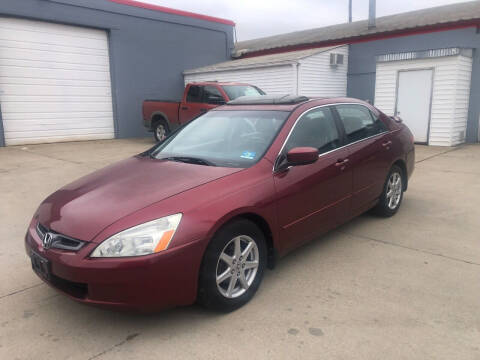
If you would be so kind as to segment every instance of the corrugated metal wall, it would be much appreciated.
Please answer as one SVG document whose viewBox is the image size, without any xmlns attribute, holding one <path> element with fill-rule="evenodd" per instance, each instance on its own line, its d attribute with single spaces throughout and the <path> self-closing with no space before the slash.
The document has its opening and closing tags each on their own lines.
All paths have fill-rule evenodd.
<svg viewBox="0 0 480 360">
<path fill-rule="evenodd" d="M 450 57 L 378 63 L 376 71 L 375 104 L 379 109 L 389 115 L 393 115 L 395 110 L 397 79 L 398 70 L 434 68 L 433 92 L 429 136 L 429 145 L 452 146 L 464 142 L 467 120 L 472 63 L 472 59 L 464 56 L 448 56 Z"/>
<path fill-rule="evenodd" d="M 276 66 L 247 69 L 233 70 L 214 72 L 191 74 L 185 75 L 185 84 L 192 82 L 206 81 L 235 82 L 245 82 L 256 86 L 260 88 L 268 94 L 291 94 L 295 92 L 296 75 L 295 70 L 292 65 L 284 65 L 280 66 Z"/>
<path fill-rule="evenodd" d="M 348 46 L 343 46 L 332 50 L 310 56 L 299 61 L 299 89 L 298 94 L 309 96 L 324 96 L 329 97 L 346 96 L 347 92 L 348 51 Z M 330 53 L 338 53 L 344 55 L 344 63 L 335 67 L 330 66 Z"/>
</svg>

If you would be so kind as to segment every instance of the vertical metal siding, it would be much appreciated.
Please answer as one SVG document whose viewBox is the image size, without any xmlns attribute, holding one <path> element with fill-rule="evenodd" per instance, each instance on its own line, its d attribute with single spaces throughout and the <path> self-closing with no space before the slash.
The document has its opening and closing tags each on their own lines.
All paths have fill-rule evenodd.
<svg viewBox="0 0 480 360">
<path fill-rule="evenodd" d="M 456 145 L 465 142 L 469 104 L 469 99 L 471 82 L 472 58 L 463 56 L 457 56 L 456 92 L 452 130 L 452 145 Z"/>
<path fill-rule="evenodd" d="M 398 70 L 431 68 L 435 69 L 433 86 L 431 116 L 429 134 L 429 145 L 452 146 L 464 141 L 458 133 L 466 128 L 469 96 L 470 89 L 471 59 L 461 56 L 450 56 L 441 58 L 386 62 L 377 64 L 375 91 L 375 106 L 387 114 L 393 115 L 395 109 L 397 78 Z"/>
<path fill-rule="evenodd" d="M 294 85 L 294 72 L 291 65 L 286 65 L 254 68 L 203 73 L 189 74 L 185 75 L 185 84 L 192 82 L 198 81 L 244 82 L 254 85 L 260 88 L 268 94 L 291 94 L 295 92 Z"/>
<path fill-rule="evenodd" d="M 348 46 L 342 46 L 329 51 L 310 56 L 299 61 L 299 94 L 307 96 L 325 96 L 329 97 L 346 96 L 347 92 L 348 49 Z M 344 55 L 344 64 L 334 67 L 330 66 L 330 53 L 339 53 Z"/>
</svg>

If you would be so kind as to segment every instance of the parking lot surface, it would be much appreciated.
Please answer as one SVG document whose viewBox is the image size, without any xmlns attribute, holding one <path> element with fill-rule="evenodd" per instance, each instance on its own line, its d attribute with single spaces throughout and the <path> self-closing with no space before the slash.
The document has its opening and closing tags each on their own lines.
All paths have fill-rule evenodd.
<svg viewBox="0 0 480 360">
<path fill-rule="evenodd" d="M 153 145 L 150 139 L 132 139 L 38 145 L 0 148 L 0 359 L 262 359 L 480 359 L 480 145 L 467 145 L 456 148 L 417 147 L 417 165 L 401 208 L 394 218 L 382 219 L 366 214 L 290 254 L 279 262 L 275 270 L 267 272 L 261 287 L 251 302 L 244 307 L 230 314 L 216 314 L 195 306 L 174 309 L 150 315 L 112 312 L 78 304 L 45 285 L 32 271 L 23 246 L 23 237 L 32 215 L 39 203 L 49 194 L 64 184 L 105 165 L 140 152 Z"/>
</svg>

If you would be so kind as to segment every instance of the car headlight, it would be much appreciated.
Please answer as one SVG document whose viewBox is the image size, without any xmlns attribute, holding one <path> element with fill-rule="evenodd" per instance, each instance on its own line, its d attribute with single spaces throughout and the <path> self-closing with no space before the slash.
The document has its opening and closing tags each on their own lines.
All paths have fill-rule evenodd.
<svg viewBox="0 0 480 360">
<path fill-rule="evenodd" d="M 160 252 L 167 249 L 182 218 L 182 214 L 178 213 L 135 226 L 120 232 L 103 241 L 99 246 L 97 246 L 90 256 L 93 257 L 115 257 L 138 256 L 146 255 Z"/>
</svg>

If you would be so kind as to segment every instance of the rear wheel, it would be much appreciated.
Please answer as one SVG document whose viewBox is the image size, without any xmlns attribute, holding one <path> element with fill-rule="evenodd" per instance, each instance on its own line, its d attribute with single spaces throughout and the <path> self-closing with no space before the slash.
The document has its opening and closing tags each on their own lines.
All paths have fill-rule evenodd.
<svg viewBox="0 0 480 360">
<path fill-rule="evenodd" d="M 210 243 L 205 253 L 200 273 L 198 300 L 201 304 L 211 309 L 228 312 L 236 309 L 247 303 L 254 295 L 262 280 L 267 260 L 267 253 L 264 234 L 255 224 L 247 220 L 239 220 L 226 225 L 220 229 Z"/>
<path fill-rule="evenodd" d="M 159 120 L 154 123 L 153 130 L 154 136 L 157 142 L 163 141 L 167 136 L 170 132 L 169 128 L 165 120 L 161 119 L 162 120 Z"/>
<path fill-rule="evenodd" d="M 374 210 L 377 214 L 381 216 L 388 217 L 393 216 L 397 212 L 400 207 L 403 198 L 404 184 L 404 174 L 401 168 L 395 165 L 391 169 L 387 177 L 382 194 L 378 203 Z"/>
</svg>

